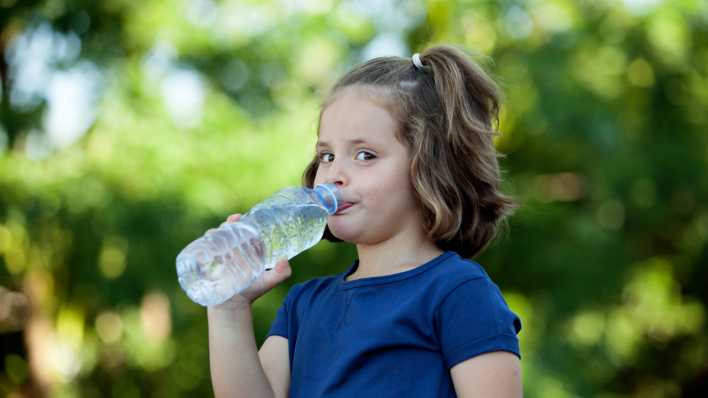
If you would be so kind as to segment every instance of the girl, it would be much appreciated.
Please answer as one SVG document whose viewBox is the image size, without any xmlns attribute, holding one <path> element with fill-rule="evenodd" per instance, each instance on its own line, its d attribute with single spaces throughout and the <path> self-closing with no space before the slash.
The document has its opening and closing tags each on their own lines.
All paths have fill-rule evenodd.
<svg viewBox="0 0 708 398">
<path fill-rule="evenodd" d="M 273 270 L 264 272 L 252 287 L 219 306 L 208 307 L 211 376 L 216 396 L 269 397 L 518 397 L 522 395 L 518 333 L 521 327 L 518 317 L 510 311 L 499 290 L 478 263 L 464 259 L 478 255 L 494 238 L 500 222 L 518 206 L 499 191 L 500 173 L 493 140 L 499 105 L 497 87 L 461 50 L 441 45 L 407 59 L 396 57 L 376 58 L 354 69 L 337 83 L 321 108 L 316 156 L 304 171 L 303 184 L 336 183 L 341 187 L 344 201 L 335 215 L 329 217 L 324 239 L 356 243 L 358 258 L 346 272 L 292 286 L 261 348 L 257 352 L 249 304 L 292 274 L 287 260 L 280 261 Z M 240 215 L 232 215 L 226 222 L 236 222 Z"/>
</svg>

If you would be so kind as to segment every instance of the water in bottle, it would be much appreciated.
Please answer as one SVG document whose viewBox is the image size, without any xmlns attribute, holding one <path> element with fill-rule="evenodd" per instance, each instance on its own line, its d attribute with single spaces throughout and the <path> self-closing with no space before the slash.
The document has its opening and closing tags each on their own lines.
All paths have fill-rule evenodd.
<svg viewBox="0 0 708 398">
<path fill-rule="evenodd" d="M 333 184 L 321 184 L 312 189 L 304 187 L 292 187 L 281 190 L 255 206 L 237 222 L 224 224 L 220 227 L 207 233 L 184 248 L 177 257 L 177 272 L 180 285 L 193 301 L 204 306 L 220 304 L 247 288 L 264 270 L 272 268 L 279 259 L 292 257 L 316 244 L 322 237 L 326 223 L 327 216 L 335 213 L 341 200 L 341 191 Z"/>
</svg>

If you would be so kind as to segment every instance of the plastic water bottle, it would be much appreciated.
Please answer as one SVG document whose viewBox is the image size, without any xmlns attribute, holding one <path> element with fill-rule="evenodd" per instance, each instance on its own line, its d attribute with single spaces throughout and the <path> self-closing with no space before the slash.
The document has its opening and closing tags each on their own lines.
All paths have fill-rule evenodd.
<svg viewBox="0 0 708 398">
<path fill-rule="evenodd" d="M 256 205 L 236 223 L 226 223 L 189 244 L 179 254 L 176 260 L 178 279 L 182 288 L 193 301 L 204 306 L 220 304 L 249 287 L 264 270 L 273 268 L 278 260 L 285 257 L 289 259 L 319 242 L 323 235 L 327 217 L 336 212 L 341 199 L 341 191 L 333 184 L 321 184 L 312 189 L 304 187 L 291 187 L 280 190 L 264 201 Z"/>
</svg>

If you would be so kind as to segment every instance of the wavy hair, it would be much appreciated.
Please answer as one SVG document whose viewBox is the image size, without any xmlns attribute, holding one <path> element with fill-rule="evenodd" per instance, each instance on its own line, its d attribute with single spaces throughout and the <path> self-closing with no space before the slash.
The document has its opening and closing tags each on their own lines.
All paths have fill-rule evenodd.
<svg viewBox="0 0 708 398">
<path fill-rule="evenodd" d="M 454 47 L 442 45 L 429 48 L 420 54 L 422 68 L 416 67 L 409 58 L 393 57 L 375 58 L 355 68 L 338 81 L 322 104 L 320 115 L 347 88 L 357 88 L 385 107 L 397 121 L 396 138 L 408 148 L 410 156 L 409 173 L 416 202 L 422 210 L 424 229 L 427 235 L 442 250 L 454 250 L 467 259 L 478 255 L 493 241 L 501 224 L 520 204 L 500 191 L 501 175 L 498 159 L 504 156 L 495 150 L 493 136 L 500 134 L 497 130 L 500 99 L 500 91 L 492 79 L 462 51 Z M 303 184 L 312 188 L 319 163 L 316 154 L 303 173 Z M 341 241 L 326 228 L 323 238 L 333 242 Z"/>
</svg>

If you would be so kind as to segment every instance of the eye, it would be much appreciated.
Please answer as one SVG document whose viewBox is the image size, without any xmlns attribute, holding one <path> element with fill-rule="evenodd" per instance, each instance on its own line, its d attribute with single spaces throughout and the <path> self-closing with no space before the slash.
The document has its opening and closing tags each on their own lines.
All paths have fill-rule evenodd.
<svg viewBox="0 0 708 398">
<path fill-rule="evenodd" d="M 357 154 L 357 160 L 370 160 L 375 158 L 377 157 L 373 154 L 367 151 L 359 151 Z M 364 157 L 358 156 L 362 154 L 369 156 L 368 159 L 365 155 Z"/>
<path fill-rule="evenodd" d="M 323 153 L 318 154 L 319 161 L 327 163 L 331 161 L 332 160 L 325 160 L 327 156 L 332 156 L 333 159 L 333 154 L 325 152 L 321 152 Z"/>
</svg>

